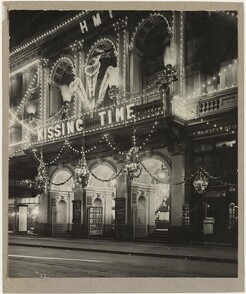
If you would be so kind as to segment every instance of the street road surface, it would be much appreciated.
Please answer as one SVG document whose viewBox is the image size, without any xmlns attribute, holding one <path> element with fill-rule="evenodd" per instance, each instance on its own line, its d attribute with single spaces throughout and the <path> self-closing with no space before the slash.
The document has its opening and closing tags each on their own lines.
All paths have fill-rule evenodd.
<svg viewBox="0 0 246 294">
<path fill-rule="evenodd" d="M 19 246 L 10 246 L 9 247 L 9 264 L 8 262 L 9 277 L 37 278 L 38 277 L 43 278 L 68 277 L 72 278 L 79 277 L 237 277 L 237 264 L 206 261 L 186 260 L 177 258 L 173 259 L 167 258 L 139 256 L 118 254 L 77 251 L 60 249 L 38 248 Z"/>
</svg>

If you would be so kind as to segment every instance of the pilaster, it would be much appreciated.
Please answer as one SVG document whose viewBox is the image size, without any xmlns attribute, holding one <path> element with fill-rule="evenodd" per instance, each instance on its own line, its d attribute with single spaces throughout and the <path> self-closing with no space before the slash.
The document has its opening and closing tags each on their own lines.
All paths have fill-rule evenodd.
<svg viewBox="0 0 246 294">
<path fill-rule="evenodd" d="M 84 40 L 77 40 L 70 46 L 74 57 L 75 65 L 74 63 L 75 69 L 75 77 L 76 77 L 80 78 L 83 84 L 84 85 L 85 85 L 86 79 L 84 70 L 85 68 L 85 57 L 84 44 Z M 76 99 L 75 102 L 75 114 L 76 116 L 80 114 L 82 110 L 82 103 L 80 99 Z"/>
<path fill-rule="evenodd" d="M 130 49 L 130 92 L 134 94 L 139 93 L 142 89 L 142 72 L 141 63 L 143 56 L 143 52 L 142 52 L 135 47 Z"/>
<path fill-rule="evenodd" d="M 129 80 L 128 82 L 129 72 L 129 58 L 128 54 L 129 40 L 129 33 L 127 29 L 127 27 L 128 21 L 126 16 L 125 18 L 121 19 L 118 20 L 114 25 L 115 29 L 117 33 L 118 57 L 117 64 L 119 68 L 119 79 L 121 82 L 120 86 L 119 84 L 119 89 L 120 91 L 123 95 L 124 96 L 128 90 L 129 86 Z"/>
<path fill-rule="evenodd" d="M 171 208 L 170 217 L 171 227 L 182 227 L 182 217 L 183 207 L 185 200 L 185 184 L 183 183 L 185 176 L 185 150 L 186 146 L 184 142 L 179 142 L 167 148 L 171 154 L 172 160 L 172 171 L 171 202 Z"/>
</svg>

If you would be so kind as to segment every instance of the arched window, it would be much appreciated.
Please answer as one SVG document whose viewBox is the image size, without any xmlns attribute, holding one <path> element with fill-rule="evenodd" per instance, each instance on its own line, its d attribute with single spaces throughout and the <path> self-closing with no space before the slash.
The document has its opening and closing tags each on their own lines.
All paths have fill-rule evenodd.
<svg viewBox="0 0 246 294">
<path fill-rule="evenodd" d="M 136 93 L 140 92 L 148 86 L 151 86 L 161 72 L 164 68 L 164 57 L 166 49 L 170 47 L 170 41 L 169 24 L 166 18 L 159 15 L 153 15 L 148 18 L 144 20 L 137 30 L 130 46 L 130 50 L 131 76 L 130 87 L 132 93 Z"/>
<path fill-rule="evenodd" d="M 71 102 L 73 97 L 73 95 L 69 88 L 69 85 L 73 82 L 75 78 L 74 73 L 74 67 L 72 63 L 68 58 L 64 58 L 64 59 L 59 60 L 55 65 L 51 74 L 50 90 L 49 103 L 49 117 L 52 117 L 56 115 L 61 109 L 63 104 L 67 102 Z M 70 115 L 71 113 L 71 108 L 70 110 Z"/>
<path fill-rule="evenodd" d="M 115 45 L 113 41 L 106 38 L 104 38 L 99 40 L 93 45 L 91 50 L 88 55 L 85 68 L 86 86 L 85 85 L 86 90 L 87 98 L 91 107 L 96 107 L 100 105 L 106 106 L 112 104 L 112 98 L 109 94 L 108 90 L 113 86 L 118 87 L 119 83 L 118 76 L 119 73 L 117 61 L 117 54 Z"/>
</svg>

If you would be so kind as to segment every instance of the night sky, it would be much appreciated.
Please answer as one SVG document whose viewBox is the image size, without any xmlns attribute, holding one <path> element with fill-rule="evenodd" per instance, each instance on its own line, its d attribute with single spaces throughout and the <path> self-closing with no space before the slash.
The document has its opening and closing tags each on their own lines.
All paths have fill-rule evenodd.
<svg viewBox="0 0 246 294">
<path fill-rule="evenodd" d="M 16 46 L 26 39 L 31 37 L 35 34 L 39 32 L 43 31 L 47 29 L 47 25 L 54 23 L 60 19 L 74 12 L 71 11 L 62 11 L 54 10 L 56 11 L 34 10 L 13 10 L 9 12 L 9 19 L 10 41 L 10 47 Z"/>
</svg>

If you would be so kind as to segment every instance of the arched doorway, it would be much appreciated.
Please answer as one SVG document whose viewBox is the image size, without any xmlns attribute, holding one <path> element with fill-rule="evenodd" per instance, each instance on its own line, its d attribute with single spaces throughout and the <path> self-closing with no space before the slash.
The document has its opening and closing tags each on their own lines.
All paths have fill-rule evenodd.
<svg viewBox="0 0 246 294">
<path fill-rule="evenodd" d="M 50 192 L 50 201 L 52 216 L 52 234 L 64 234 L 72 230 L 72 202 L 74 199 L 74 194 L 73 190 L 74 184 L 72 174 L 69 169 L 60 169 L 55 172 L 52 178 L 51 183 L 52 181 Z M 65 183 L 61 185 L 61 183 Z"/>
<path fill-rule="evenodd" d="M 136 231 L 135 233 L 135 237 L 143 237 L 150 235 L 156 231 L 164 231 L 168 230 L 170 219 L 170 176 L 171 172 L 169 163 L 161 157 L 148 157 L 141 160 L 144 167 L 139 178 L 135 179 L 132 184 L 132 204 L 134 213 L 133 224 Z"/>
<path fill-rule="evenodd" d="M 114 226 L 115 216 L 115 207 L 116 187 L 115 189 L 116 182 L 115 180 L 107 181 L 108 179 L 112 178 L 115 173 L 115 169 L 109 162 L 103 162 L 99 164 L 95 164 L 92 168 L 93 175 L 90 175 L 88 185 L 86 188 L 86 202 L 88 214 L 88 236 L 101 236 L 99 235 L 110 236 L 112 233 L 112 227 Z"/>
</svg>

